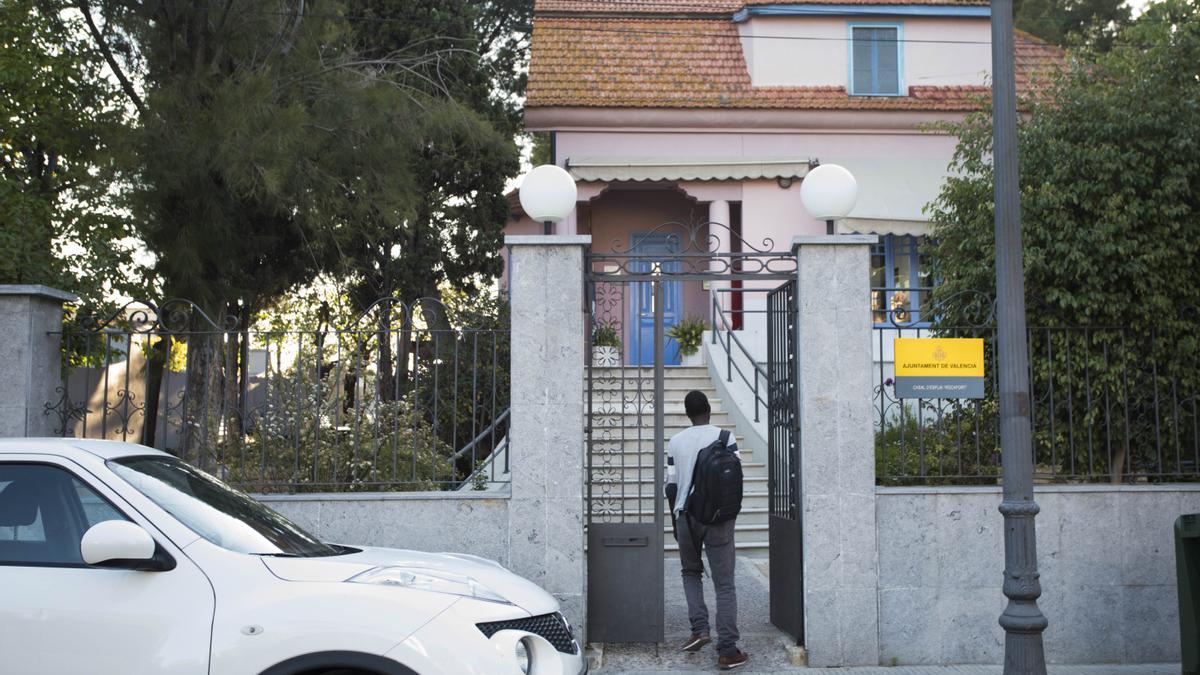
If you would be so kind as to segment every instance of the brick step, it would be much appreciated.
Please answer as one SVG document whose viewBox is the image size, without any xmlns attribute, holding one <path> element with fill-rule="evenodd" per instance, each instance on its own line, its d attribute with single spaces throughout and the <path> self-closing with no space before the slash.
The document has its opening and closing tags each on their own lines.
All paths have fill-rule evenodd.
<svg viewBox="0 0 1200 675">
<path fill-rule="evenodd" d="M 597 428 L 654 429 L 655 417 L 653 410 L 643 411 L 639 413 L 632 413 L 599 411 L 593 410 L 591 416 L 592 424 Z M 668 428 L 682 430 L 693 425 L 683 412 L 673 414 L 667 411 L 664 415 L 664 430 Z M 714 411 L 710 419 L 711 423 L 719 427 L 726 428 L 733 427 L 726 412 Z"/>
<path fill-rule="evenodd" d="M 654 378 L 636 378 L 608 377 L 594 374 L 589 383 L 588 379 L 584 381 L 585 392 L 589 387 L 594 395 L 599 391 L 605 391 L 623 388 L 628 391 L 635 391 L 639 390 L 653 392 L 654 388 Z M 664 378 L 664 393 L 671 392 L 668 398 L 675 398 L 681 400 L 688 391 L 697 390 L 704 392 L 708 396 L 715 393 L 712 382 L 706 374 L 702 376 L 690 376 L 670 378 Z"/>
<path fill-rule="evenodd" d="M 599 474 L 611 471 L 620 471 L 624 479 L 629 480 L 636 478 L 652 475 L 654 470 L 652 457 L 645 457 L 643 461 L 632 461 L 618 462 L 614 461 L 607 465 L 600 463 L 596 463 L 590 468 L 594 473 Z M 742 465 L 744 475 L 747 481 L 761 477 L 765 479 L 767 475 L 767 467 L 765 463 L 759 463 L 743 461 Z"/>
<path fill-rule="evenodd" d="M 593 415 L 619 413 L 653 416 L 655 409 L 652 395 L 642 395 L 635 391 L 629 391 L 623 392 L 613 391 L 594 395 L 591 400 L 585 402 L 585 414 L 589 412 Z M 664 414 L 686 416 L 686 412 L 682 401 L 668 399 Z M 709 398 L 712 414 L 717 415 L 727 414 L 720 399 Z"/>
<path fill-rule="evenodd" d="M 601 373 L 609 376 L 644 377 L 654 377 L 655 368 L 651 366 L 638 366 L 625 365 L 621 366 L 592 366 L 593 374 Z M 709 371 L 707 366 L 664 366 L 664 377 L 670 379 L 681 377 L 707 377 Z"/>
<path fill-rule="evenodd" d="M 636 468 L 640 467 L 652 469 L 654 464 L 654 454 L 647 449 L 638 448 L 634 446 L 627 450 L 617 451 L 612 443 L 603 443 L 596 443 L 597 451 L 591 458 L 592 468 L 599 469 L 607 465 L 615 468 L 628 467 Z M 767 474 L 766 463 L 767 457 L 765 452 L 756 458 L 754 451 L 750 449 L 739 450 L 742 460 L 744 473 L 748 475 Z M 666 459 L 664 455 L 664 466 L 666 466 Z M 611 452 L 606 449 L 613 448 Z"/>
<path fill-rule="evenodd" d="M 584 379 L 585 389 L 589 383 L 592 389 L 608 390 L 617 389 L 624 389 L 628 391 L 634 391 L 653 392 L 655 381 L 653 377 L 624 377 L 616 376 L 612 377 L 594 373 L 590 380 Z M 681 399 L 687 391 L 695 389 L 703 392 L 707 396 L 716 395 L 716 389 L 707 374 L 699 375 L 664 378 L 663 387 L 665 392 L 669 392 Z"/>
<path fill-rule="evenodd" d="M 750 525 L 766 527 L 769 521 L 769 509 L 765 504 L 760 506 L 751 506 L 744 500 L 742 509 L 737 519 L 737 525 L 739 529 L 744 525 Z M 653 509 L 646 509 L 633 512 L 626 512 L 627 516 L 648 517 L 652 515 Z M 669 524 L 669 514 L 664 514 L 665 522 Z"/>
<path fill-rule="evenodd" d="M 612 430 L 596 428 L 592 440 L 592 445 L 597 455 L 616 455 L 620 454 L 649 455 L 654 454 L 654 433 L 651 429 L 648 435 L 643 428 L 641 437 L 637 437 L 637 429 L 625 429 L 625 438 L 620 437 L 620 429 L 616 430 L 616 435 L 610 438 L 600 436 L 601 431 L 607 432 Z M 732 437 L 733 442 L 738 443 L 738 453 L 742 454 L 742 461 L 747 461 L 757 453 L 766 458 L 767 452 L 760 452 L 753 448 L 743 448 L 738 437 Z M 666 438 L 669 443 L 672 438 Z"/>
<path fill-rule="evenodd" d="M 628 486 L 636 484 L 645 485 L 657 485 L 652 477 L 628 478 L 621 480 L 607 480 L 602 478 L 592 477 L 591 483 L 593 486 L 606 485 L 618 485 L 623 483 Z M 761 485 L 764 491 L 768 478 L 765 474 L 760 476 L 748 474 L 745 474 L 743 479 L 744 495 L 752 492 L 745 488 Z M 593 466 L 593 472 L 597 468 Z"/>
<path fill-rule="evenodd" d="M 619 502 L 624 513 L 647 513 L 653 511 L 655 494 L 647 489 L 645 492 L 635 494 L 632 490 L 627 490 L 623 496 L 618 488 L 620 484 L 614 484 L 608 497 L 604 495 L 600 488 L 605 486 L 593 486 L 592 497 L 594 501 Z M 768 508 L 768 496 L 765 483 L 763 489 L 743 493 L 743 508 Z"/>
<path fill-rule="evenodd" d="M 595 416 L 592 420 L 592 428 L 597 431 L 619 433 L 623 427 L 626 431 L 626 437 L 634 436 L 640 428 L 644 438 L 653 438 L 653 416 L 648 416 L 644 425 L 626 427 L 604 424 L 601 416 Z M 664 435 L 668 442 L 673 435 L 692 426 L 691 424 L 670 424 L 668 420 L 664 420 Z M 735 441 L 743 440 L 735 434 L 731 434 L 731 438 Z"/>
</svg>

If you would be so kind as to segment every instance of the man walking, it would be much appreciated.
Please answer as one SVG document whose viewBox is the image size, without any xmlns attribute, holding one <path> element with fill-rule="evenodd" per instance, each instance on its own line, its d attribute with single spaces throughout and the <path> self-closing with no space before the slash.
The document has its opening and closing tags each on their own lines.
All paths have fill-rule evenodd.
<svg viewBox="0 0 1200 675">
<path fill-rule="evenodd" d="M 683 586 L 688 607 L 692 636 L 681 648 L 687 652 L 697 652 L 711 641 L 708 610 L 703 597 L 702 575 L 704 570 L 701 554 L 702 549 L 706 551 L 712 580 L 715 588 L 718 665 L 721 670 L 731 670 L 746 664 L 749 656 L 738 648 L 734 530 L 736 518 L 713 524 L 704 524 L 688 513 L 688 497 L 692 496 L 697 459 L 703 450 L 728 437 L 728 433 L 709 423 L 711 410 L 707 397 L 701 391 L 690 391 L 684 398 L 685 411 L 693 426 L 673 436 L 668 445 L 668 464 L 666 492 L 671 505 L 679 548 Z M 730 441 L 726 444 L 729 452 L 737 453 L 736 443 Z"/>
</svg>

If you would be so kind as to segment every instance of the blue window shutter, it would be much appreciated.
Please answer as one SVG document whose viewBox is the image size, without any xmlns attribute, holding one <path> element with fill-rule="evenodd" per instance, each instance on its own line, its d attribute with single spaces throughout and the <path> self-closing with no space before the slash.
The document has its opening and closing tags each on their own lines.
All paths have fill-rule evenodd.
<svg viewBox="0 0 1200 675">
<path fill-rule="evenodd" d="M 872 69 L 873 52 L 872 29 L 868 28 L 853 28 L 853 94 L 867 94 L 874 93 L 874 81 Z"/>
<path fill-rule="evenodd" d="M 877 95 L 886 94 L 895 95 L 900 93 L 899 54 L 898 28 L 885 27 L 852 27 L 852 93 L 858 95 Z"/>
<path fill-rule="evenodd" d="M 877 70 L 875 78 L 876 93 L 883 94 L 899 94 L 899 61 L 897 33 L 896 28 L 877 28 L 876 33 L 875 50 L 877 58 Z"/>
</svg>

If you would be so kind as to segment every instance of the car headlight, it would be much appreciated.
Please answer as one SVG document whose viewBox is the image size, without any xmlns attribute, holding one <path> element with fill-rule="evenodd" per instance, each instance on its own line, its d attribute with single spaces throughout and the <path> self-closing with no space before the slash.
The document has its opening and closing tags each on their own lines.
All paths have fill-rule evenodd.
<svg viewBox="0 0 1200 675">
<path fill-rule="evenodd" d="M 400 567 L 378 567 L 350 578 L 349 582 L 356 583 L 379 584 L 405 587 L 428 591 L 475 598 L 481 600 L 506 604 L 513 604 L 505 598 L 473 578 L 440 570 L 436 570 Z"/>
</svg>

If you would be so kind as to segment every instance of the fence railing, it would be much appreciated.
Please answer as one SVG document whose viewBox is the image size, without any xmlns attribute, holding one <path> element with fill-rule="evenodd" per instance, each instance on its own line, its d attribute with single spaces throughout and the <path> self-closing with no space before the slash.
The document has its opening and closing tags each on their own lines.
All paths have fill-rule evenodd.
<svg viewBox="0 0 1200 675">
<path fill-rule="evenodd" d="M 192 303 L 176 300 L 157 305 L 138 302 L 103 320 L 83 319 L 69 324 L 61 334 L 66 365 L 59 399 L 45 405 L 63 436 L 136 442 L 172 453 L 244 489 L 263 492 L 370 491 L 483 488 L 508 482 L 509 331 L 499 318 L 464 327 L 461 314 L 427 299 L 408 306 L 384 299 L 347 326 L 281 330 L 249 328 L 233 317 L 215 322 Z"/>
<path fill-rule="evenodd" d="M 1126 327 L 1075 326 L 1031 328 L 1027 335 L 1030 358 L 1030 409 L 1036 482 L 1159 482 L 1200 480 L 1200 374 L 1187 358 L 1175 357 L 1154 331 Z M 877 362 L 874 388 L 877 480 L 885 485 L 998 484 L 1001 468 L 994 329 L 989 326 L 956 329 L 897 326 L 876 326 L 874 345 Z M 895 398 L 891 340 L 897 337 L 933 337 L 976 337 L 985 339 L 985 398 L 976 400 Z"/>
</svg>

